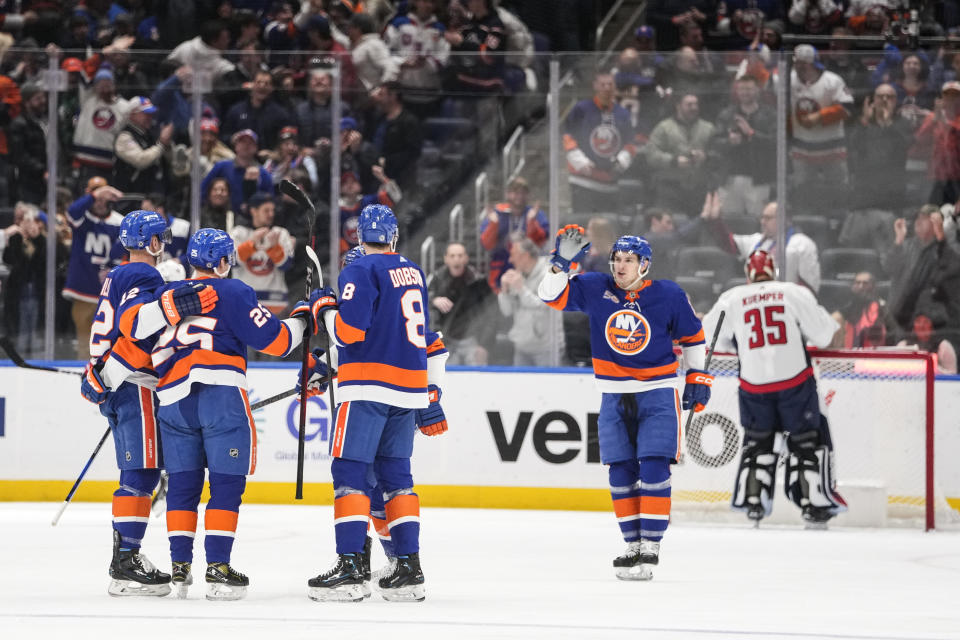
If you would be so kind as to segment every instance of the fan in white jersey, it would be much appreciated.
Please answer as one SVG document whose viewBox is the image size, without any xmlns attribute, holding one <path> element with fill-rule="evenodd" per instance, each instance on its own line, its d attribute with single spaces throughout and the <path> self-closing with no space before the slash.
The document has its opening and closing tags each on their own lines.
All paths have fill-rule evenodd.
<svg viewBox="0 0 960 640">
<path fill-rule="evenodd" d="M 821 526 L 836 514 L 846 510 L 846 503 L 836 491 L 832 470 L 833 449 L 828 422 L 820 412 L 816 383 L 805 343 L 820 347 L 828 346 L 839 326 L 807 288 L 793 283 L 776 281 L 772 257 L 764 251 L 754 251 L 746 263 L 748 282 L 724 292 L 703 321 L 705 336 L 714 333 L 720 312 L 726 312 L 726 321 L 721 325 L 716 350 L 738 352 L 740 368 L 739 400 L 744 439 L 731 508 L 747 512 L 747 517 L 757 522 L 771 513 L 776 469 L 782 441 L 786 440 L 787 458 L 785 482 L 785 494 L 801 508 L 804 519 L 812 525 Z"/>
</svg>

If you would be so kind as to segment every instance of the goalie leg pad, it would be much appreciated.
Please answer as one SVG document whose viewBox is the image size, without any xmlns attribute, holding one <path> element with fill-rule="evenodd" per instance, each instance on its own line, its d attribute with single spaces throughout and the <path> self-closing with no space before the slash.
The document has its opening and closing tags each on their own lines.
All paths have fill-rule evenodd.
<svg viewBox="0 0 960 640">
<path fill-rule="evenodd" d="M 769 516 L 772 511 L 777 465 L 779 457 L 776 434 L 772 431 L 757 431 L 745 430 L 740 464 L 737 474 L 731 505 L 733 509 L 746 512 L 749 518 L 756 520 Z"/>
<path fill-rule="evenodd" d="M 787 461 L 785 477 L 785 492 L 788 498 L 800 507 L 806 520 L 816 523 L 823 523 L 839 513 L 848 510 L 844 500 L 836 490 L 836 482 L 833 471 L 833 450 L 829 444 L 829 436 L 823 438 L 819 429 L 790 435 L 787 441 L 789 456 Z M 827 427 L 826 421 L 821 421 L 821 428 Z"/>
<path fill-rule="evenodd" d="M 149 521 L 151 494 L 159 481 L 160 473 L 159 469 L 131 469 L 121 471 L 119 487 L 114 493 L 112 502 L 113 528 L 120 534 L 122 547 L 128 549 L 139 549 Z"/>
<path fill-rule="evenodd" d="M 386 520 L 396 555 L 403 556 L 419 552 L 420 514 L 419 498 L 413 489 L 413 479 L 410 470 L 410 458 L 378 456 L 374 463 L 374 467 L 378 483 L 384 494 Z"/>
<path fill-rule="evenodd" d="M 662 539 L 669 523 L 671 508 L 671 480 L 670 461 L 664 457 L 642 457 L 640 461 L 639 473 L 640 477 L 640 536 L 642 540 L 658 542 Z"/>
<path fill-rule="evenodd" d="M 368 486 L 367 475 L 369 463 L 341 458 L 334 458 L 331 469 L 335 493 L 334 508 L 334 520 L 337 554 L 359 554 L 363 552 L 370 513 L 370 500 L 366 493 Z"/>
<path fill-rule="evenodd" d="M 639 460 L 632 459 L 610 464 L 608 473 L 611 494 L 615 514 L 624 540 L 629 543 L 640 540 L 640 517 L 641 512 L 639 479 L 640 475 Z"/>
</svg>

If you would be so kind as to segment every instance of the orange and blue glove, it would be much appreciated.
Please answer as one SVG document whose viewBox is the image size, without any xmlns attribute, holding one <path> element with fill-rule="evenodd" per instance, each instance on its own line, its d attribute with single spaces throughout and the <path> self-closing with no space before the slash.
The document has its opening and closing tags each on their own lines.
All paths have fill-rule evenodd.
<svg viewBox="0 0 960 640">
<path fill-rule="evenodd" d="M 447 431 L 448 427 L 444 412 L 439 402 L 441 394 L 441 390 L 435 385 L 430 384 L 428 388 L 430 404 L 426 409 L 415 409 L 415 420 L 417 425 L 421 432 L 428 436 L 432 436 L 439 435 Z"/>
<path fill-rule="evenodd" d="M 688 410 L 692 408 L 694 412 L 699 412 L 704 409 L 710 398 L 712 385 L 715 377 L 705 371 L 696 369 L 688 369 L 686 374 L 684 391 L 682 397 L 682 410 Z"/>
<path fill-rule="evenodd" d="M 92 363 L 88 363 L 81 379 L 81 395 L 87 400 L 97 405 L 103 404 L 109 392 L 102 378 L 99 370 L 94 367 Z"/>
</svg>

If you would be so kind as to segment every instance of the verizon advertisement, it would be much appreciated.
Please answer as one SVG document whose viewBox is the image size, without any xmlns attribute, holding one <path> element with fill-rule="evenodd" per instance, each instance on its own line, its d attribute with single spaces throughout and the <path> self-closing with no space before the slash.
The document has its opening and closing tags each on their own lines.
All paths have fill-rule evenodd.
<svg viewBox="0 0 960 640">
<path fill-rule="evenodd" d="M 589 373 L 485 371 L 449 371 L 442 401 L 451 430 L 439 437 L 417 436 L 413 470 L 417 484 L 452 487 L 607 488 L 606 470 L 600 463 L 596 421 L 601 398 Z M 0 366 L 0 481 L 74 480 L 106 427 L 106 420 L 79 393 L 79 378 Z M 921 403 L 889 400 L 899 392 L 893 384 L 850 379 L 820 381 L 821 396 L 834 433 L 838 479 L 883 483 L 890 495 L 913 499 L 923 494 L 925 444 Z M 737 463 L 742 430 L 739 426 L 735 376 L 718 376 L 710 406 L 696 418 L 685 439 L 683 459 L 674 476 L 674 500 L 728 502 Z M 258 437 L 258 466 L 250 482 L 292 483 L 295 478 L 299 408 L 297 398 L 291 397 L 254 411 Z M 950 463 L 960 457 L 960 431 L 955 428 L 955 416 L 960 414 L 960 381 L 944 380 L 936 382 L 937 488 L 946 498 L 960 497 L 960 467 Z M 307 413 L 305 482 L 329 482 L 329 441 L 332 430 L 327 396 L 310 399 Z M 294 386 L 296 369 L 253 365 L 247 375 L 251 404 Z M 115 480 L 117 467 L 111 438 L 86 476 L 95 480 Z"/>
</svg>

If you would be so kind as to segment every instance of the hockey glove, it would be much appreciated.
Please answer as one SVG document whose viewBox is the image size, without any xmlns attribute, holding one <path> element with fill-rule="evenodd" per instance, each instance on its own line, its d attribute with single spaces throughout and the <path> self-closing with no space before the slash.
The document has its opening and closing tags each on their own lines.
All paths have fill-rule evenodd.
<svg viewBox="0 0 960 640">
<path fill-rule="evenodd" d="M 216 290 L 211 286 L 197 282 L 165 291 L 160 297 L 160 305 L 167 323 L 172 326 L 177 324 L 184 318 L 188 316 L 206 314 L 215 308 L 218 297 Z"/>
<path fill-rule="evenodd" d="M 710 398 L 712 385 L 714 377 L 705 371 L 694 369 L 688 369 L 686 376 L 685 385 L 682 398 L 682 410 L 688 410 L 693 409 L 694 412 L 699 412 L 704 409 Z"/>
<path fill-rule="evenodd" d="M 447 431 L 448 427 L 444 412 L 439 402 L 441 391 L 437 386 L 432 384 L 428 386 L 430 404 L 426 409 L 415 409 L 415 421 L 421 432 L 428 436 L 432 436 L 439 435 Z"/>
<path fill-rule="evenodd" d="M 313 350 L 312 354 L 308 355 L 308 364 L 307 397 L 311 397 L 319 395 L 325 392 L 329 385 L 329 370 L 323 358 L 325 351 L 318 347 Z M 299 394 L 301 387 L 299 379 L 296 387 Z"/>
<path fill-rule="evenodd" d="M 570 272 L 571 264 L 579 262 L 588 251 L 590 244 L 586 239 L 583 227 L 576 225 L 568 225 L 559 230 L 556 239 L 555 249 L 550 260 L 551 264 L 564 272 Z"/>
<path fill-rule="evenodd" d="M 88 363 L 81 381 L 81 395 L 90 402 L 99 405 L 104 402 L 109 392 L 102 378 L 99 370 L 94 367 L 92 363 Z"/>
<path fill-rule="evenodd" d="M 327 287 L 319 289 L 315 289 L 311 292 L 309 301 L 298 300 L 291 312 L 290 317 L 300 318 L 304 320 L 310 320 L 312 327 L 313 334 L 319 333 L 320 328 L 323 323 L 323 314 L 331 310 L 336 310 L 338 306 L 336 295 L 332 288 Z"/>
</svg>

